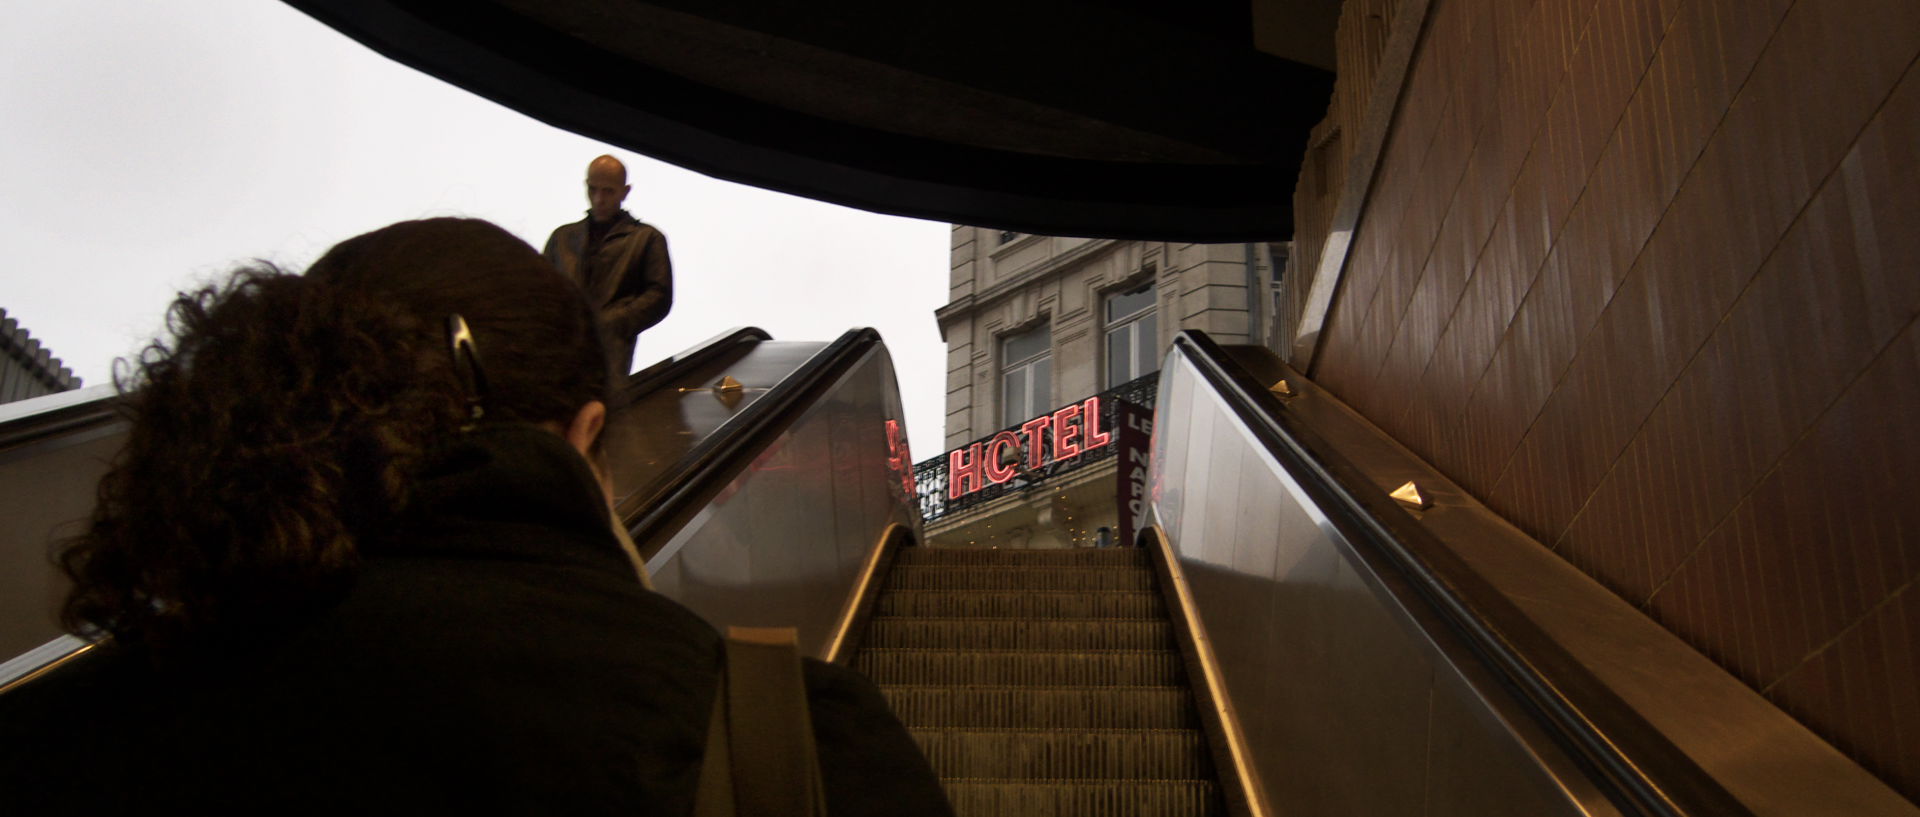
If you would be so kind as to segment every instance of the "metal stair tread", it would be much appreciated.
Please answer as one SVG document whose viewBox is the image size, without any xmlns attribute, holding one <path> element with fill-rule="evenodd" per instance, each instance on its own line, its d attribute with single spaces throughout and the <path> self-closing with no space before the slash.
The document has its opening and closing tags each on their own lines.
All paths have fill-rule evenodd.
<svg viewBox="0 0 1920 817">
<path fill-rule="evenodd" d="M 1198 785 L 1211 787 L 1217 785 L 1215 781 L 1204 778 L 1158 778 L 1150 779 L 1128 778 L 1004 778 L 982 777 L 939 777 L 942 783 L 953 783 L 1026 785 L 1037 784 L 1078 785 L 1090 786 L 1107 785 Z"/>
<path fill-rule="evenodd" d="M 973 551 L 922 548 L 904 550 L 879 589 L 854 666 L 867 673 L 914 740 L 927 754 L 961 817 L 980 815 L 1126 814 L 1135 817 L 1194 817 L 1225 813 L 1220 786 L 1212 776 L 1213 758 L 1156 576 L 1144 551 Z"/>
<path fill-rule="evenodd" d="M 872 622 L 895 621 L 953 621 L 1002 622 L 1007 621 L 1008 617 L 986 616 L 939 616 L 917 615 L 875 615 L 870 618 Z M 1037 620 L 1047 623 L 1070 623 L 1074 622 L 1108 624 L 1134 622 L 1167 623 L 1165 617 L 1144 617 L 1140 616 L 1120 617 L 1058 617 Z"/>
<path fill-rule="evenodd" d="M 908 732 L 921 733 L 962 734 L 980 733 L 1003 734 L 1044 734 L 1067 735 L 1123 736 L 1146 734 L 1192 734 L 1204 737 L 1197 728 L 1023 728 L 971 727 L 910 727 Z"/>
<path fill-rule="evenodd" d="M 1080 548 L 1058 549 L 982 548 L 957 548 L 924 547 L 901 549 L 900 556 L 903 563 L 925 563 L 946 564 L 989 563 L 1076 562 L 1109 563 L 1117 562 L 1136 563 L 1146 562 L 1149 557 L 1145 550 L 1137 548 L 1112 548 L 1102 549 Z"/>
<path fill-rule="evenodd" d="M 875 608 L 875 617 L 963 617 L 1043 621 L 1070 618 L 1105 620 L 1147 619 L 1167 620 L 1164 601 L 1160 594 L 1152 590 L 1113 589 L 1096 591 L 1077 590 L 1023 589 L 993 590 L 894 588 L 881 590 Z"/>
<path fill-rule="evenodd" d="M 1053 685 L 1049 686 L 993 684 L 965 685 L 937 684 L 875 684 L 878 688 L 884 691 L 889 689 L 906 691 L 921 690 L 969 691 L 976 690 L 1065 691 L 1109 692 L 1114 691 L 1187 691 L 1187 686 L 1176 684 L 1144 684 L 1091 687 L 1080 685 Z"/>
<path fill-rule="evenodd" d="M 1177 654 L 1177 650 L 1169 649 L 1075 649 L 998 647 L 985 649 L 894 647 L 863 647 L 861 653 L 877 653 L 896 654 L 917 653 L 950 655 L 1035 654 L 1122 656 L 1133 655 L 1158 655 Z"/>
<path fill-rule="evenodd" d="M 1085 595 L 1085 591 L 1017 591 L 963 591 L 972 595 L 989 596 L 993 595 L 1012 596 L 1061 596 L 1065 598 Z M 895 591 L 881 591 L 881 595 L 892 595 L 897 592 L 901 595 L 935 595 L 935 593 L 962 593 L 962 591 L 930 591 L 924 587 L 901 587 Z M 1149 596 L 1156 599 L 1161 594 L 1154 591 L 1106 591 L 1106 595 L 1119 596 Z"/>
<path fill-rule="evenodd" d="M 1218 786 L 1210 780 L 1182 778 L 1155 780 L 1108 778 L 1049 779 L 943 778 L 941 782 L 960 817 L 1020 817 L 1024 815 L 1125 815 L 1129 817 L 1208 817 L 1227 813 Z"/>
<path fill-rule="evenodd" d="M 1173 649 L 1174 637 L 1170 623 L 1164 619 L 1108 619 L 1090 618 L 1023 620 L 1000 617 L 953 617 L 893 616 L 872 619 L 866 641 L 876 647 L 906 647 L 962 649 L 1033 648 L 1056 650 L 1126 649 Z"/>
<path fill-rule="evenodd" d="M 923 751 L 938 775 L 956 777 L 1068 778 L 1126 778 L 1142 780 L 1197 778 L 1213 770 L 1204 735 L 1194 729 L 1009 729 L 921 728 L 908 730 L 913 740 Z"/>
<path fill-rule="evenodd" d="M 1195 728 L 1200 724 L 1185 687 L 1168 684 L 1139 684 L 1100 686 L 1080 684 L 940 686 L 924 684 L 878 686 L 881 694 L 903 724 L 911 728 L 972 729 L 1164 729 L 1173 730 Z"/>
<path fill-rule="evenodd" d="M 1153 589 L 1154 575 L 1150 569 L 1130 566 L 1010 567 L 953 566 L 949 565 L 896 565 L 884 584 L 883 589 L 963 590 L 1063 590 L 1097 592 L 1116 590 L 1140 591 Z"/>
<path fill-rule="evenodd" d="M 1041 563 L 1023 564 L 1008 563 L 1000 564 L 908 563 L 894 565 L 896 570 L 938 570 L 995 572 L 1006 571 L 1126 571 L 1130 572 L 1151 571 L 1151 567 L 1146 565 L 1120 564 L 1045 564 Z"/>
</svg>

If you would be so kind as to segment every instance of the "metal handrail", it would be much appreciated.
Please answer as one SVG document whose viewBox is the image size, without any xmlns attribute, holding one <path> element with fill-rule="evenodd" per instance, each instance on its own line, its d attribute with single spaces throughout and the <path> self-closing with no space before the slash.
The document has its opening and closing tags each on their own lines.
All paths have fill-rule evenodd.
<svg viewBox="0 0 1920 817">
<path fill-rule="evenodd" d="M 771 340 L 771 335 L 761 328 L 748 326 L 735 328 L 716 335 L 672 357 L 658 362 L 628 376 L 625 383 L 620 386 L 622 398 L 629 401 L 645 395 L 680 378 L 687 371 L 707 365 L 743 344 Z"/>
<path fill-rule="evenodd" d="M 673 477 L 648 494 L 627 499 L 618 510 L 635 542 L 646 556 L 650 541 L 668 532 L 676 519 L 688 518 L 704 495 L 719 488 L 714 478 L 731 473 L 750 462 L 772 439 L 792 424 L 804 408 L 813 404 L 823 392 L 862 359 L 863 355 L 882 343 L 878 332 L 871 328 L 857 328 L 845 332 L 693 448 L 674 471 Z"/>
<path fill-rule="evenodd" d="M 1753 813 L 1630 707 L 1503 595 L 1403 511 L 1323 439 L 1288 416 L 1279 400 L 1203 333 L 1184 331 L 1173 342 L 1249 431 L 1289 470 L 1355 548 L 1388 564 L 1400 574 L 1427 608 L 1433 610 L 1616 804 L 1626 813 L 1672 817 L 1688 815 L 1749 815 Z"/>
<path fill-rule="evenodd" d="M 0 695 L 5 695 L 50 672 L 74 660 L 103 643 L 105 640 L 90 642 L 71 635 L 63 634 L 29 651 L 0 664 Z"/>
<path fill-rule="evenodd" d="M 101 385 L 82 389 L 45 395 L 0 406 L 0 453 L 57 437 L 108 425 L 121 420 L 119 413 L 120 400 L 115 386 Z"/>
</svg>

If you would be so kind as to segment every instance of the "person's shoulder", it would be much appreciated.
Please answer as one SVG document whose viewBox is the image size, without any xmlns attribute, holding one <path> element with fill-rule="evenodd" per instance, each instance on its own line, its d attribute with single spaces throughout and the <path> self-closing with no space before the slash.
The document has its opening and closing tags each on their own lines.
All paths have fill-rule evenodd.
<svg viewBox="0 0 1920 817">
<path fill-rule="evenodd" d="M 912 736 L 891 709 L 877 686 L 863 674 L 844 666 L 807 658 L 803 662 L 811 721 L 815 733 L 830 812 L 843 817 L 876 817 L 904 813 L 940 817 L 953 813 L 939 779 Z"/>
<path fill-rule="evenodd" d="M 850 701 L 879 699 L 879 693 L 872 681 L 858 671 L 845 666 L 810 657 L 802 657 L 803 676 L 810 693 L 816 696 Z"/>
<path fill-rule="evenodd" d="M 626 211 L 622 211 L 623 219 L 619 224 L 623 228 L 633 230 L 642 235 L 665 237 L 664 233 L 655 225 L 639 218 Z"/>
</svg>

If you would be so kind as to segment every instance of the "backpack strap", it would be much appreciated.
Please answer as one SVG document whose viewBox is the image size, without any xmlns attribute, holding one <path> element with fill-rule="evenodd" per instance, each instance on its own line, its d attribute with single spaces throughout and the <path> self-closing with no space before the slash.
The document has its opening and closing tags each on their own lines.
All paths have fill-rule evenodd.
<svg viewBox="0 0 1920 817">
<path fill-rule="evenodd" d="M 778 815 L 825 815 L 824 791 L 808 706 L 795 629 L 730 627 L 725 641 L 726 661 L 710 724 L 707 746 L 697 788 L 695 814 L 699 817 L 774 817 Z"/>
</svg>

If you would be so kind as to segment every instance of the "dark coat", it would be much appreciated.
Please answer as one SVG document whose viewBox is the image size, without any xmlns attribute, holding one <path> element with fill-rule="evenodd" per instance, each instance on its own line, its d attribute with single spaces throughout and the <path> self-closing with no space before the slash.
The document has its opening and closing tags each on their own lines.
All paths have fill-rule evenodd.
<svg viewBox="0 0 1920 817">
<path fill-rule="evenodd" d="M 583 289 L 600 315 L 609 350 L 620 373 L 624 375 L 631 365 L 635 341 L 640 332 L 660 322 L 668 313 L 672 304 L 672 268 L 665 237 L 657 228 L 639 221 L 623 210 L 616 216 L 607 236 L 589 258 L 587 253 L 588 219 L 558 227 L 551 235 L 543 252 L 546 259 Z"/>
<path fill-rule="evenodd" d="M 8 815 L 241 812 L 258 814 L 451 813 L 682 815 L 690 806 L 723 651 L 715 630 L 680 604 L 643 588 L 614 536 L 590 471 L 559 437 L 526 425 L 478 431 L 419 483 L 415 510 L 396 538 L 377 547 L 337 603 L 307 617 L 177 659 L 159 670 L 134 653 L 103 648 L 0 699 L 0 791 Z M 805 671 L 830 807 L 835 816 L 949 813 L 932 770 L 869 680 L 850 670 L 809 660 Z"/>
</svg>

